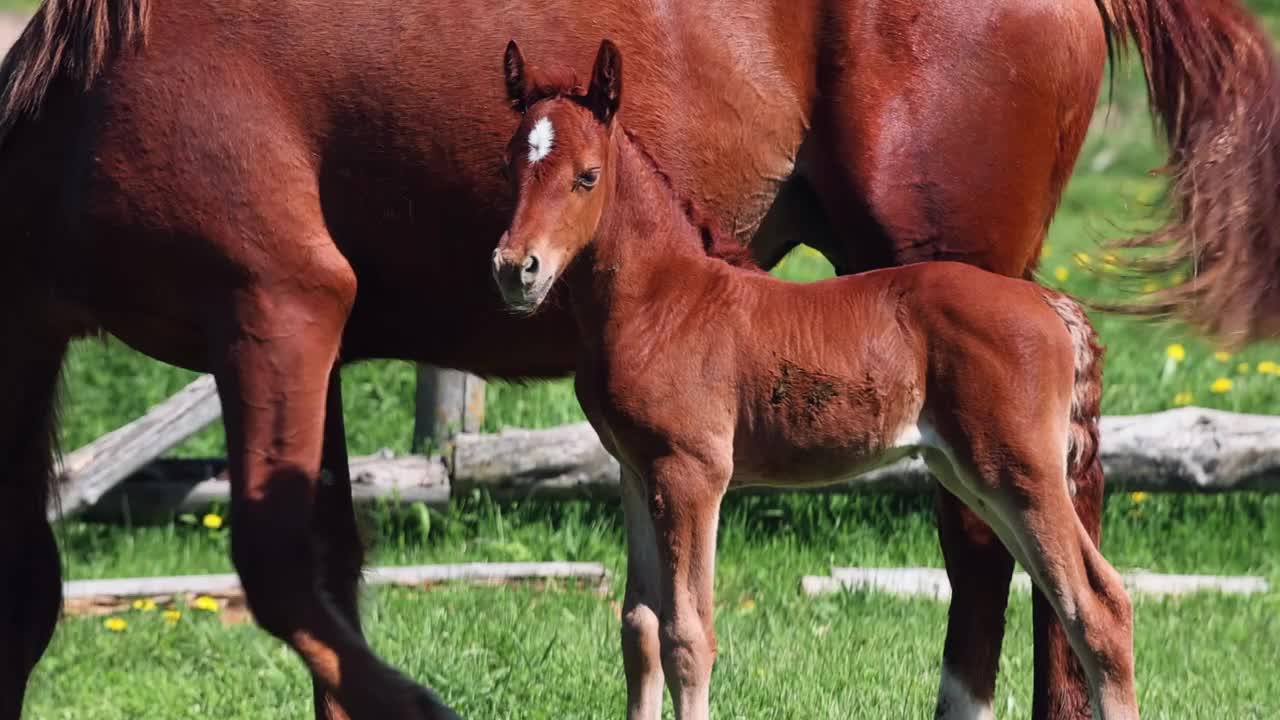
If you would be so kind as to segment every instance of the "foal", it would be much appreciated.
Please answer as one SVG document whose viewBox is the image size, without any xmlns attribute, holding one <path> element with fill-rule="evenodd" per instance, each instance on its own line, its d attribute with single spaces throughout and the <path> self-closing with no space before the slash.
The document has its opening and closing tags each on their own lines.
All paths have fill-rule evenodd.
<svg viewBox="0 0 1280 720">
<path fill-rule="evenodd" d="M 514 217 L 493 256 L 495 278 L 509 307 L 534 313 L 559 278 L 584 340 L 576 377 L 577 398 L 605 445 L 623 466 L 622 496 L 629 537 L 622 644 L 628 689 L 628 718 L 659 718 L 664 674 L 680 719 L 708 717 L 710 676 L 715 652 L 712 587 L 718 510 L 725 491 L 736 484 L 809 485 L 839 481 L 912 454 L 922 454 L 937 479 L 989 523 L 1053 604 L 1088 675 L 1095 717 L 1138 718 L 1133 679 L 1131 607 L 1119 577 L 1095 547 L 1071 506 L 1075 482 L 1097 468 L 1101 352 L 1082 308 L 1060 293 L 955 262 L 924 263 L 808 284 L 790 283 L 707 256 L 716 235 L 696 223 L 695 209 L 676 198 L 665 178 L 615 117 L 621 101 L 621 55 L 609 41 L 601 44 L 588 90 L 527 84 L 522 54 L 512 42 L 505 62 L 509 98 L 524 117 L 508 148 L 508 169 L 519 197 Z M 975 714 L 975 707 L 939 708 L 946 716 Z"/>
</svg>

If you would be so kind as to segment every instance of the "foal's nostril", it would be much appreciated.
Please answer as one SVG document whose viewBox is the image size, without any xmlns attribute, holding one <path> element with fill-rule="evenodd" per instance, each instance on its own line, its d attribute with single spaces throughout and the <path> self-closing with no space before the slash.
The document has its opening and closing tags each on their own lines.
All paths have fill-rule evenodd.
<svg viewBox="0 0 1280 720">
<path fill-rule="evenodd" d="M 522 282 L 527 287 L 532 285 L 537 277 L 539 266 L 538 258 L 534 255 L 528 255 L 522 266 Z"/>
</svg>

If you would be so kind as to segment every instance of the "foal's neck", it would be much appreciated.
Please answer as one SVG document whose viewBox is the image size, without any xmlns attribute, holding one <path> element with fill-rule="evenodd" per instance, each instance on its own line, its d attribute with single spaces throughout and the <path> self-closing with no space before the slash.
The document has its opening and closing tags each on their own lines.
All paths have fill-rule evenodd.
<svg viewBox="0 0 1280 720">
<path fill-rule="evenodd" d="M 589 303 L 592 309 L 605 314 L 621 311 L 629 299 L 644 303 L 659 282 L 676 280 L 670 274 L 679 273 L 683 279 L 692 280 L 691 273 L 699 275 L 711 263 L 703 264 L 700 260 L 709 261 L 700 234 L 667 181 L 659 175 L 657 169 L 621 128 L 615 128 L 613 135 L 613 173 L 612 188 L 591 246 L 574 293 L 576 305 Z"/>
</svg>

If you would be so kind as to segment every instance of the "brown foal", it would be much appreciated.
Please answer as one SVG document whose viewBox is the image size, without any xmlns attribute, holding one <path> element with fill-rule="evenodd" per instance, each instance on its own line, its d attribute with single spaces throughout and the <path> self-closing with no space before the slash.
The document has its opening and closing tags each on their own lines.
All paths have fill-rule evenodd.
<svg viewBox="0 0 1280 720">
<path fill-rule="evenodd" d="M 621 54 L 608 40 L 601 45 L 588 88 L 532 86 L 524 81 L 524 60 L 514 41 L 506 51 L 507 87 L 523 121 L 508 147 L 508 172 L 518 195 L 517 210 L 493 257 L 495 279 L 509 307 L 533 314 L 560 283 L 583 338 L 576 374 L 577 397 L 609 450 L 621 463 L 629 556 L 622 639 L 630 719 L 659 718 L 664 676 L 680 719 L 708 717 L 710 675 L 716 651 L 712 592 L 718 509 L 730 486 L 819 484 L 838 481 L 912 454 L 922 454 L 940 482 L 987 522 L 1051 601 L 1088 676 L 1095 717 L 1136 719 L 1131 608 L 1119 576 L 1102 556 L 1071 506 L 1076 481 L 1096 465 L 1102 351 L 1081 306 L 1057 292 L 955 262 L 922 263 L 808 284 L 787 283 L 755 269 L 738 268 L 709 252 L 717 237 L 693 206 L 678 199 L 663 174 L 615 118 L 621 99 Z M 942 714 L 979 714 L 976 708 L 942 708 Z"/>
</svg>

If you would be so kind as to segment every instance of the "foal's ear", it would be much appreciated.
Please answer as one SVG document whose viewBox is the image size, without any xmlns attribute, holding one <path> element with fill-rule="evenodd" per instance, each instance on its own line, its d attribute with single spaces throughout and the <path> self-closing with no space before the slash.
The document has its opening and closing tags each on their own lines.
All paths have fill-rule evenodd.
<svg viewBox="0 0 1280 720">
<path fill-rule="evenodd" d="M 602 123 L 609 124 L 619 108 L 622 88 L 622 59 L 619 48 L 606 38 L 600 45 L 593 70 L 587 97 L 587 105 Z"/>
<path fill-rule="evenodd" d="M 506 48 L 504 58 L 504 74 L 507 96 L 513 108 L 522 115 L 526 109 L 526 99 L 528 95 L 528 83 L 525 60 L 516 42 L 512 38 Z"/>
</svg>

